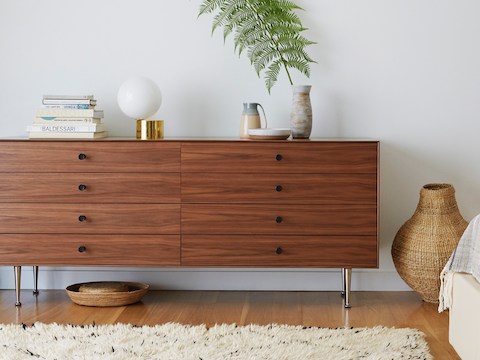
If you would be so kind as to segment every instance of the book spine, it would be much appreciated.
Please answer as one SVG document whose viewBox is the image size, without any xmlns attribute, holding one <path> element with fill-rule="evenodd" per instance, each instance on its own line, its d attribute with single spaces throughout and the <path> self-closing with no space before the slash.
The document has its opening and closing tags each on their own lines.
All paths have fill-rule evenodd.
<svg viewBox="0 0 480 360">
<path fill-rule="evenodd" d="M 92 106 L 96 105 L 96 100 L 84 99 L 43 99 L 42 103 L 44 104 L 42 105 L 92 105 Z"/>
<path fill-rule="evenodd" d="M 41 108 L 36 111 L 36 117 L 64 117 L 69 118 L 76 117 L 80 117 L 85 118 L 83 117 L 103 118 L 103 110 L 85 109 L 67 109 L 61 108 L 59 109 Z"/>
<path fill-rule="evenodd" d="M 27 131 L 31 132 L 52 133 L 65 133 L 88 132 L 98 132 L 104 130 L 102 125 L 98 125 L 94 124 L 95 125 L 32 125 L 27 127 Z"/>
<path fill-rule="evenodd" d="M 43 99 L 53 99 L 60 100 L 58 99 L 69 100 L 92 100 L 94 99 L 94 95 L 43 95 Z"/>
<path fill-rule="evenodd" d="M 92 109 L 94 108 L 94 104 L 93 106 L 88 104 L 45 104 L 41 106 L 43 107 L 41 108 L 54 109 Z"/>
<path fill-rule="evenodd" d="M 101 123 L 102 119 L 101 118 L 85 117 L 35 117 L 32 123 L 45 124 L 55 124 L 59 125 L 74 124 L 86 124 L 90 123 L 94 124 L 97 123 Z"/>
</svg>

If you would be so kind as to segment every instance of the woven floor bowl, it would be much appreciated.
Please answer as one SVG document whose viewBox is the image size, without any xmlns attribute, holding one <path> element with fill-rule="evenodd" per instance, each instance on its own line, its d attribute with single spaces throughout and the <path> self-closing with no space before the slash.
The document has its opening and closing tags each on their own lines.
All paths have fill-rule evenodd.
<svg viewBox="0 0 480 360">
<path fill-rule="evenodd" d="M 102 292 L 79 292 L 79 287 L 90 284 L 98 285 L 102 282 L 96 282 L 94 283 L 80 283 L 71 285 L 66 288 L 67 294 L 74 303 L 85 306 L 106 307 L 123 306 L 135 303 L 141 300 L 148 291 L 149 285 L 144 283 L 134 282 L 119 282 L 120 284 L 124 284 L 128 287 L 128 291 Z M 110 280 L 108 283 L 113 284 Z"/>
</svg>

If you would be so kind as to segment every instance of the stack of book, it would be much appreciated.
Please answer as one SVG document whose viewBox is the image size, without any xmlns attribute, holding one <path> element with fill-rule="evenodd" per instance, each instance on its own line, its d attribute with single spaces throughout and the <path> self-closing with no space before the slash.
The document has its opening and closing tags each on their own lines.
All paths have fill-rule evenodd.
<svg viewBox="0 0 480 360">
<path fill-rule="evenodd" d="M 29 138 L 75 138 L 86 139 L 103 138 L 108 136 L 102 121 L 104 115 L 102 110 L 95 109 L 96 101 L 93 95 L 43 95 L 42 105 L 36 112 L 36 116 L 33 121 L 33 124 L 27 127 L 27 130 Z"/>
</svg>

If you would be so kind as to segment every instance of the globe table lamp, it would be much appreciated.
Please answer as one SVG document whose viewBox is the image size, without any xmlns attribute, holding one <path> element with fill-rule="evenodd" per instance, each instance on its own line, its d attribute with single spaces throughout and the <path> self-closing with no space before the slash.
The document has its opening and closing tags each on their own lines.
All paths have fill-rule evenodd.
<svg viewBox="0 0 480 360">
<path fill-rule="evenodd" d="M 162 100 L 161 92 L 157 84 L 148 78 L 138 76 L 127 79 L 120 87 L 117 96 L 117 101 L 122 112 L 129 117 L 136 119 L 137 123 L 136 130 L 136 138 L 144 140 L 161 139 L 164 137 L 164 120 L 148 120 L 148 118 L 156 113 L 160 107 Z"/>
</svg>

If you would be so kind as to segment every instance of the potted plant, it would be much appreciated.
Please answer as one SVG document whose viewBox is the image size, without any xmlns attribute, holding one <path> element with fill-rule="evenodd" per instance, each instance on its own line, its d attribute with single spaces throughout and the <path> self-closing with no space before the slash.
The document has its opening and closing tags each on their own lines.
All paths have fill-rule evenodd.
<svg viewBox="0 0 480 360">
<path fill-rule="evenodd" d="M 306 30 L 294 10 L 303 10 L 292 1 L 284 0 L 203 0 L 199 10 L 199 16 L 210 13 L 215 13 L 212 26 L 212 33 L 218 28 L 223 27 L 224 40 L 234 32 L 234 40 L 235 50 L 240 55 L 245 51 L 258 76 L 263 72 L 266 87 L 269 93 L 276 82 L 280 73 L 283 68 L 291 85 L 294 86 L 290 73 L 290 69 L 295 69 L 310 78 L 310 63 L 316 63 L 304 50 L 307 46 L 315 43 L 301 35 Z M 291 117 L 293 137 L 308 138 L 310 134 L 312 116 L 309 93 L 310 86 L 294 87 L 294 97 Z"/>
</svg>

